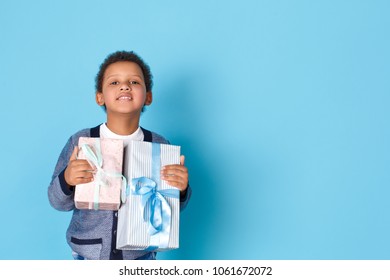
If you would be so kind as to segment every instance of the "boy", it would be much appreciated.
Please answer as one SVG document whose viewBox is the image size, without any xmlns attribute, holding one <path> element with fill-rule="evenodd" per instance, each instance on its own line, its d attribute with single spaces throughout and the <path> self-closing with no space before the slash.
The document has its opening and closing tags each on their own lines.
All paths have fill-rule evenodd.
<svg viewBox="0 0 390 280">
<path fill-rule="evenodd" d="M 82 210 L 75 208 L 74 199 L 74 186 L 93 181 L 93 169 L 86 160 L 77 159 L 78 150 L 77 146 L 79 137 L 94 137 L 122 139 L 126 145 L 132 140 L 154 142 L 168 144 L 169 142 L 161 136 L 139 126 L 140 116 L 144 107 L 152 104 L 152 76 L 148 65 L 134 52 L 118 51 L 108 56 L 100 66 L 96 79 L 96 101 L 98 105 L 104 106 L 107 116 L 107 122 L 93 128 L 82 130 L 71 136 L 60 154 L 48 191 L 50 204 L 56 209 L 62 211 L 73 211 L 72 218 L 66 234 L 67 241 L 71 248 L 75 259 L 156 259 L 156 252 L 121 250 L 116 250 L 116 231 L 118 216 L 118 211 L 97 210 Z M 162 168 L 161 173 L 161 178 L 180 190 L 180 208 L 183 209 L 187 204 L 191 195 L 191 190 L 188 184 L 188 171 L 184 164 L 184 156 L 181 156 L 181 165 L 169 165 Z"/>
</svg>

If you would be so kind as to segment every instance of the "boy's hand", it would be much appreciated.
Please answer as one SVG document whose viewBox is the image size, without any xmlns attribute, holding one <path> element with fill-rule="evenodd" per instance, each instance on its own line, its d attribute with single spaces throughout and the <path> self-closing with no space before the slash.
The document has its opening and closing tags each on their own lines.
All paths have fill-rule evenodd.
<svg viewBox="0 0 390 280">
<path fill-rule="evenodd" d="M 187 189 L 188 183 L 188 171 L 184 164 L 185 157 L 183 155 L 181 156 L 180 157 L 180 166 L 179 164 L 167 165 L 162 167 L 161 172 L 161 178 L 167 182 L 168 184 L 177 188 L 181 191 L 179 192 L 183 192 Z"/>
<path fill-rule="evenodd" d="M 78 149 L 77 145 L 74 149 L 69 161 L 67 168 L 65 170 L 64 175 L 66 183 L 70 186 L 75 186 L 79 184 L 88 183 L 92 181 L 93 181 L 93 174 L 94 170 L 90 165 L 87 160 L 77 159 Z"/>
</svg>

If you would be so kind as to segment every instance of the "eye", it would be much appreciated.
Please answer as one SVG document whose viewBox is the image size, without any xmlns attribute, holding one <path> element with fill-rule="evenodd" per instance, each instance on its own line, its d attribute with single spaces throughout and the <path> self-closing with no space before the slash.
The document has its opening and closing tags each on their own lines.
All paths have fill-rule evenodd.
<svg viewBox="0 0 390 280">
<path fill-rule="evenodd" d="M 110 81 L 110 85 L 118 85 L 120 83 L 116 81 L 112 81 L 111 83 Z"/>
<path fill-rule="evenodd" d="M 130 84 L 133 85 L 139 84 L 139 82 L 135 81 L 130 81 Z"/>
</svg>

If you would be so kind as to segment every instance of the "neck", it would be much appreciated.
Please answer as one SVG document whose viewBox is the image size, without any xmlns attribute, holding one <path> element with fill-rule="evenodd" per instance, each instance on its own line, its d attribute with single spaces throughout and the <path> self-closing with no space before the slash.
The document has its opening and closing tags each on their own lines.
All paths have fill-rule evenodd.
<svg viewBox="0 0 390 280">
<path fill-rule="evenodd" d="M 139 125 L 140 116 L 134 116 L 130 118 L 129 117 L 128 115 L 117 115 L 113 116 L 109 114 L 107 114 L 107 122 L 106 124 L 109 129 L 114 133 L 120 135 L 129 135 L 133 133 L 138 129 Z"/>
</svg>

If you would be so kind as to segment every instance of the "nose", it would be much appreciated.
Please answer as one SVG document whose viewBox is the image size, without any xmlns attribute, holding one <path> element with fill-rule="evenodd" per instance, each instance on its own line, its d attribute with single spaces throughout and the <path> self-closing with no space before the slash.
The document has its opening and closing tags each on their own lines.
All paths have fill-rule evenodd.
<svg viewBox="0 0 390 280">
<path fill-rule="evenodd" d="M 127 91 L 131 90 L 131 88 L 128 84 L 124 83 L 120 86 L 120 90 L 123 91 Z"/>
</svg>

